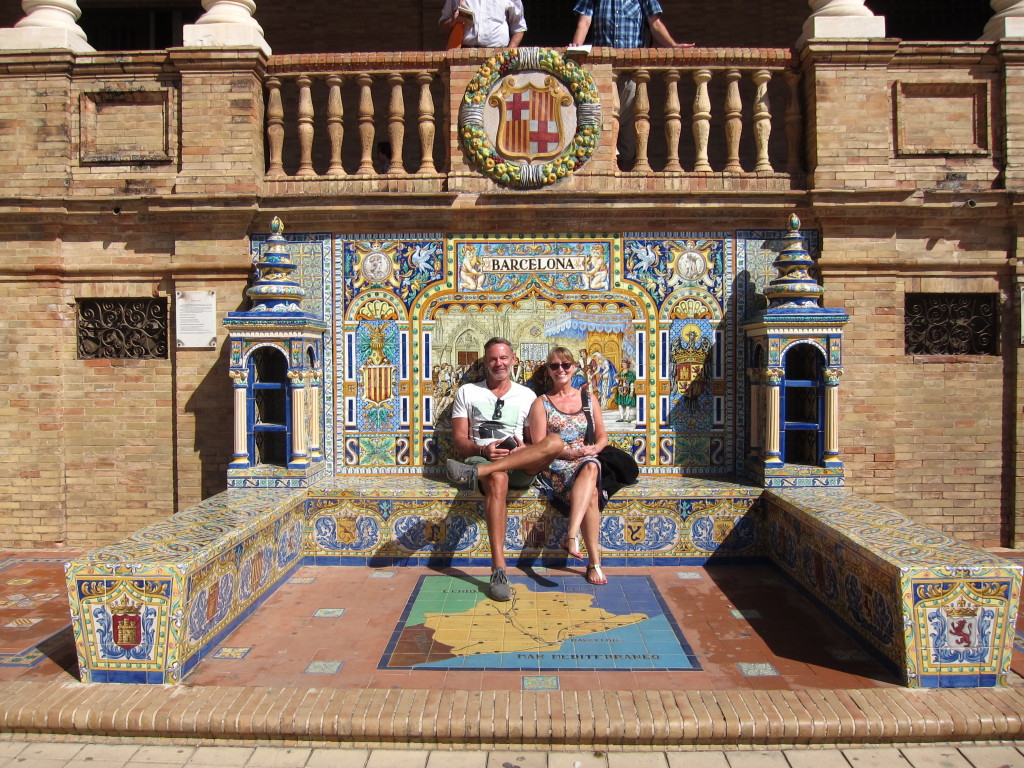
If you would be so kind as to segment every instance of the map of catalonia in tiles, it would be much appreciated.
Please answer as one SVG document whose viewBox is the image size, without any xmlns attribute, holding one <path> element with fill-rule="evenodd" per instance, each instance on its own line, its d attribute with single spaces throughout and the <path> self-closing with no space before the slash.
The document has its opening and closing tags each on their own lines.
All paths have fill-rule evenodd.
<svg viewBox="0 0 1024 768">
<path fill-rule="evenodd" d="M 511 578 L 512 600 L 501 604 L 490 600 L 474 579 L 443 576 L 426 576 L 421 579 L 385 653 L 379 668 L 551 670 L 587 670 L 608 669 L 631 670 L 697 670 L 701 669 L 653 584 L 647 577 L 620 577 L 606 587 L 594 588 L 577 577 Z"/>
</svg>

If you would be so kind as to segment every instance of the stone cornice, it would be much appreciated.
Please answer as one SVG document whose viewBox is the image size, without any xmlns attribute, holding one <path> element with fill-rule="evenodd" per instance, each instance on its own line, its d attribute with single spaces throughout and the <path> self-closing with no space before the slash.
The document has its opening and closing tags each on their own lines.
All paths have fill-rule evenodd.
<svg viewBox="0 0 1024 768">
<path fill-rule="evenodd" d="M 873 40 L 841 40 L 813 39 L 807 42 L 800 52 L 800 62 L 803 67 L 825 65 L 887 65 L 896 54 L 900 46 L 900 40 L 893 37 Z"/>
</svg>

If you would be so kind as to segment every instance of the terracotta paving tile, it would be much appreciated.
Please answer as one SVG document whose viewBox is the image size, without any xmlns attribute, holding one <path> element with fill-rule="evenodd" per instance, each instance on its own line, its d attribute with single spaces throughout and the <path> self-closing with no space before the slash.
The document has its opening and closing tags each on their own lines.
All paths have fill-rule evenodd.
<svg viewBox="0 0 1024 768">
<path fill-rule="evenodd" d="M 206 658 L 174 693 L 158 686 L 82 686 L 50 657 L 32 667 L 1 667 L 5 726 L 117 735 L 128 731 L 201 738 L 262 733 L 264 739 L 292 739 L 310 731 L 347 740 L 414 745 L 427 738 L 443 743 L 597 744 L 612 747 L 623 740 L 642 750 L 666 743 L 715 744 L 728 740 L 755 743 L 854 743 L 898 736 L 941 741 L 955 736 L 1018 739 L 1024 727 L 1020 690 L 906 691 L 873 658 L 857 655 L 858 645 L 768 566 L 732 567 L 688 568 L 703 578 L 680 580 L 672 567 L 609 569 L 614 585 L 641 575 L 656 586 L 667 615 L 663 621 L 679 629 L 642 632 L 636 655 L 624 643 L 597 651 L 605 633 L 592 632 L 556 665 L 524 654 L 504 632 L 485 654 L 429 655 L 400 620 L 423 580 L 440 576 L 483 585 L 486 569 L 391 568 L 394 578 L 376 578 L 368 568 L 306 566 L 296 573 L 317 579 L 313 584 L 286 584 L 219 646 L 250 649 L 242 660 Z M 63 588 L 62 558 L 32 564 L 33 570 Z M 702 669 L 651 668 L 655 652 L 667 667 L 687 659 L 689 652 Z M 307 673 L 310 662 L 343 662 L 336 674 Z M 40 607 L 67 622 L 66 595 Z M 780 672 L 773 676 L 743 676 L 739 661 Z M 449 628 L 443 622 L 426 635 L 431 650 L 442 646 L 434 635 Z M 523 691 L 530 680 L 553 684 L 554 691 Z M 339 617 L 313 617 L 321 608 L 345 610 Z M 551 579 L 577 576 L 559 568 L 544 574 Z M 829 648 L 852 653 L 839 661 Z M 61 653 L 73 660 L 69 644 Z M 537 621 L 526 612 L 518 619 Z"/>
</svg>

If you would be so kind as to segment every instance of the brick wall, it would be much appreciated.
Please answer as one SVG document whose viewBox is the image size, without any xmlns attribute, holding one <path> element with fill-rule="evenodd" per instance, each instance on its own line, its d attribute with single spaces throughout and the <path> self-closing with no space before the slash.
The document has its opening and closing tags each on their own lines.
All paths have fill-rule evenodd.
<svg viewBox="0 0 1024 768">
<path fill-rule="evenodd" d="M 841 400 L 840 440 L 852 489 L 978 544 L 1020 541 L 1021 357 L 1012 313 L 1003 318 L 1004 346 L 1001 358 L 915 359 L 903 355 L 903 296 L 907 291 L 1010 291 L 1014 280 L 1016 224 L 1011 189 L 1018 150 L 1022 111 L 1012 103 L 1003 111 L 998 80 L 1005 67 L 981 44 L 899 51 L 884 43 L 819 49 L 804 64 L 814 189 L 772 189 L 765 194 L 735 178 L 735 189 L 708 191 L 704 179 L 683 179 L 677 189 L 649 177 L 616 174 L 609 141 L 590 163 L 586 196 L 575 177 L 545 196 L 496 191 L 467 168 L 456 150 L 453 168 L 466 174 L 436 193 L 397 197 L 383 193 L 408 190 L 366 179 L 366 187 L 269 185 L 264 179 L 261 63 L 214 51 L 174 52 L 136 81 L 151 89 L 158 81 L 176 89 L 173 140 L 182 139 L 181 152 L 164 164 L 90 165 L 79 163 L 79 96 L 111 84 L 98 75 L 114 59 L 90 60 L 81 80 L 71 81 L 70 58 L 59 54 L 30 55 L 14 69 L 0 69 L 0 174 L 5 188 L 5 239 L 0 245 L 0 345 L 5 361 L 0 373 L 0 460 L 6 485 L 0 499 L 0 545 L 86 544 L 112 540 L 223 489 L 231 445 L 231 397 L 222 329 L 217 350 L 172 350 L 170 361 L 83 362 L 75 357 L 73 305 L 76 297 L 173 295 L 174 290 L 216 290 L 219 312 L 241 308 L 248 269 L 247 234 L 267 231 L 268 217 L 279 213 L 292 231 L 483 232 L 715 231 L 780 226 L 791 209 L 824 234 L 823 269 L 828 304 L 850 312 Z M 964 115 L 979 98 L 991 133 L 988 151 L 971 150 L 985 135 L 933 119 L 935 106 Z M 954 152 L 896 156 L 896 137 L 900 118 L 913 142 L 925 148 L 955 135 Z M 437 100 L 439 142 L 455 145 L 443 126 L 445 103 L 454 111 L 460 87 Z M 470 57 L 459 54 L 452 77 L 461 85 L 475 69 Z M 907 82 L 910 102 L 893 111 L 894 87 Z M 598 66 L 598 87 L 610 94 L 610 70 Z"/>
<path fill-rule="evenodd" d="M 0 422 L 0 474 L 4 483 L 4 491 L 0 498 L 0 545 L 46 546 L 65 541 L 65 436 L 63 426 L 63 347 L 67 336 L 68 318 L 63 294 L 57 282 L 47 277 L 34 278 L 30 267 L 17 275 L 5 275 L 0 282 L 0 327 L 5 328 L 0 337 Z M 53 244 L 26 239 L 15 244 L 5 243 L 0 251 L 4 262 L 24 264 L 53 249 Z"/>
<path fill-rule="evenodd" d="M 844 307 L 852 317 L 844 335 L 844 373 L 840 387 L 840 443 L 850 489 L 906 513 L 917 521 L 981 545 L 994 546 L 1005 543 L 1003 477 L 1013 438 L 999 426 L 1012 421 L 1014 373 L 999 356 L 909 356 L 904 351 L 904 298 L 906 293 L 998 293 L 1009 297 L 1005 252 L 984 249 L 1002 240 L 998 228 L 978 223 L 980 232 L 968 233 L 953 223 L 894 222 L 886 228 L 862 221 L 828 224 L 821 265 L 828 305 Z M 958 248 L 971 241 L 979 249 L 967 255 Z M 971 263 L 971 269 L 958 269 L 957 264 Z"/>
</svg>

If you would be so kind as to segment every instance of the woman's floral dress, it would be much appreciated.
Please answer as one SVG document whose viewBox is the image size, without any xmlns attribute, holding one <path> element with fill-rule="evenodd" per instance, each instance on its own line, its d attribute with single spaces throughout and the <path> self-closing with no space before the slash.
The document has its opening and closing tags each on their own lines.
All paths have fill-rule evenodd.
<svg viewBox="0 0 1024 768">
<path fill-rule="evenodd" d="M 546 396 L 542 396 L 547 425 L 547 433 L 559 434 L 569 449 L 583 447 L 587 428 L 587 416 L 582 408 L 574 413 L 565 413 L 557 409 Z M 542 487 L 550 497 L 563 501 L 567 500 L 580 468 L 586 463 L 591 462 L 597 464 L 600 472 L 600 464 L 595 457 L 585 457 L 578 459 L 555 459 L 547 470 L 543 470 L 539 476 L 542 482 Z"/>
</svg>

